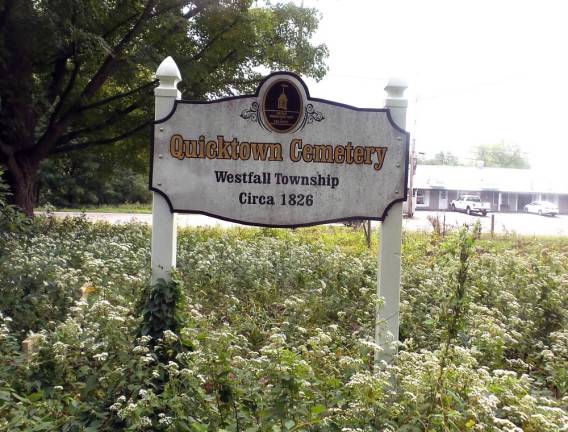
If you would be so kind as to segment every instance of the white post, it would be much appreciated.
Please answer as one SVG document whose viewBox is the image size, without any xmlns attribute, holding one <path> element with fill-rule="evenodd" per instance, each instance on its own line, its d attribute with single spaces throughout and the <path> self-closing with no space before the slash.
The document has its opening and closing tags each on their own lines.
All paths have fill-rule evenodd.
<svg viewBox="0 0 568 432">
<path fill-rule="evenodd" d="M 170 280 L 171 276 L 171 271 L 176 265 L 177 237 L 177 229 L 176 214 L 171 212 L 166 199 L 158 193 L 153 192 L 152 220 L 151 268 L 151 283 L 155 284 L 159 279 Z M 170 55 L 161 63 L 156 72 L 156 76 L 159 80 L 159 85 L 155 90 L 155 121 L 165 117 L 172 111 L 175 99 L 181 99 L 181 92 L 177 89 L 177 85 L 181 80 L 181 73 Z"/>
<path fill-rule="evenodd" d="M 499 212 L 501 211 L 502 201 L 502 194 L 500 191 L 498 194 L 498 206 L 497 211 Z"/>
<path fill-rule="evenodd" d="M 376 342 L 383 350 L 375 352 L 375 363 L 382 361 L 390 362 L 397 349 L 394 343 L 398 341 L 399 331 L 400 287 L 401 263 L 402 219 L 402 203 L 398 202 L 391 207 L 381 224 L 379 258 L 379 267 L 377 295 L 384 298 L 384 303 L 382 307 L 377 306 L 375 333 Z M 392 119 L 400 128 L 404 129 L 406 125 L 406 113 L 408 102 L 404 97 L 404 92 L 407 86 L 404 81 L 391 79 L 385 89 L 387 93 L 387 98 L 385 102 L 385 107 L 390 109 Z"/>
</svg>

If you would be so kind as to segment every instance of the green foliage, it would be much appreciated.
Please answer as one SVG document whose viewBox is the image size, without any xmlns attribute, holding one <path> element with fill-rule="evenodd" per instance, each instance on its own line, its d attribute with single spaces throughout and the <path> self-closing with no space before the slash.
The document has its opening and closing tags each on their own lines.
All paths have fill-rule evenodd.
<svg viewBox="0 0 568 432">
<path fill-rule="evenodd" d="M 518 168 L 530 168 L 530 164 L 523 155 L 519 146 L 512 144 L 506 144 L 504 141 L 496 144 L 479 145 L 475 150 L 475 158 L 483 162 L 485 167 Z"/>
<path fill-rule="evenodd" d="M 8 199 L 11 194 L 8 186 L 4 181 L 4 171 L 0 166 L 0 260 L 2 255 L 2 243 L 7 237 L 13 233 L 24 231 L 30 223 L 29 219 L 15 206 L 10 204 Z"/>
<path fill-rule="evenodd" d="M 145 301 L 140 313 L 142 316 L 142 324 L 140 330 L 141 336 L 149 336 L 157 339 L 167 330 L 175 332 L 179 330 L 180 322 L 177 312 L 182 295 L 180 284 L 175 278 L 168 282 L 162 279 L 158 280 L 156 284 L 150 288 L 144 297 Z"/>
<path fill-rule="evenodd" d="M 137 173 L 132 167 L 123 166 L 124 162 L 120 159 L 113 160 L 107 155 L 95 154 L 82 151 L 44 161 L 39 172 L 38 179 L 39 201 L 40 205 L 50 204 L 58 208 L 87 206 L 114 205 L 125 203 L 149 203 L 151 196 L 148 187 L 148 173 Z"/>
<path fill-rule="evenodd" d="M 6 241 L 4 248 L 6 252 L 0 256 L 0 310 L 13 319 L 12 329 L 22 336 L 29 331 L 40 331 L 46 323 L 63 319 L 71 306 L 87 291 L 94 290 L 104 299 L 114 300 L 116 294 L 115 285 L 127 284 L 133 288 L 140 289 L 147 279 L 148 273 L 142 263 L 149 262 L 149 249 L 148 229 L 143 226 L 134 226 L 127 232 L 108 225 L 94 225 L 81 218 L 69 219 L 59 222 L 51 218 L 38 218 L 29 236 L 11 235 Z M 133 294 L 124 293 L 131 299 Z"/>
<path fill-rule="evenodd" d="M 564 432 L 568 423 L 567 389 L 568 327 L 568 242 L 501 238 L 490 241 L 480 237 L 474 228 L 445 236 L 404 233 L 401 305 L 402 344 L 393 364 L 373 367 L 376 255 L 367 251 L 363 234 L 339 226 L 292 230 L 262 229 L 193 229 L 179 232 L 178 272 L 172 284 L 160 283 L 149 289 L 149 229 L 135 224 L 122 226 L 92 225 L 81 219 L 67 220 L 37 219 L 28 233 L 11 237 L 10 255 L 0 269 L 0 302 L 13 291 L 21 293 L 33 282 L 61 288 L 47 290 L 31 308 L 24 296 L 0 305 L 0 430 L 155 431 L 439 431 Z M 68 291 L 70 303 L 60 304 L 60 292 Z M 22 268 L 24 255 L 32 264 Z M 20 351 L 24 336 L 28 349 Z M 26 306 L 26 315 L 14 312 Z"/>
<path fill-rule="evenodd" d="M 449 151 L 441 151 L 437 153 L 433 157 L 429 159 L 423 156 L 419 156 L 418 159 L 419 164 L 424 165 L 450 165 L 452 166 L 463 165 L 455 155 Z"/>
<path fill-rule="evenodd" d="M 156 85 L 154 73 L 162 60 L 172 54 L 181 71 L 183 79 L 180 88 L 185 98 L 203 100 L 253 91 L 261 78 L 261 70 L 288 70 L 320 80 L 326 73 L 325 59 L 328 55 L 326 45 L 312 45 L 310 40 L 318 25 L 317 11 L 290 3 L 276 4 L 246 0 L 219 1 L 215 0 L 139 0 L 117 1 L 82 0 L 20 0 L 0 3 L 0 155 L 0 164 L 10 169 L 10 184 L 16 203 L 30 215 L 36 202 L 35 183 L 41 160 L 83 149 L 89 154 L 60 159 L 43 167 L 41 188 L 50 202 L 63 201 L 69 203 L 115 202 L 127 193 L 126 183 L 140 184 L 135 176 L 144 175 L 149 128 L 153 120 L 153 89 Z M 109 171 L 107 161 L 119 160 L 121 169 Z M 57 173 L 78 170 L 82 175 L 55 177 Z M 109 183 L 113 186 L 100 189 L 96 186 Z M 140 197 L 126 197 L 133 202 Z"/>
</svg>

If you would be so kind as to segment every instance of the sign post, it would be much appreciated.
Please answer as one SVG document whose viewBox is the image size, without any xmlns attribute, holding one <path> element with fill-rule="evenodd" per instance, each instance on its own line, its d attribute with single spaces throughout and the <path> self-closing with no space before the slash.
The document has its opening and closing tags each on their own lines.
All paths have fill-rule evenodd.
<svg viewBox="0 0 568 432">
<path fill-rule="evenodd" d="M 389 215 L 382 220 L 381 227 L 379 254 L 379 267 L 377 291 L 378 298 L 383 297 L 385 305 L 377 306 L 377 311 L 375 333 L 376 342 L 383 350 L 375 352 L 375 362 L 385 361 L 389 363 L 396 351 L 394 344 L 398 341 L 399 333 L 400 287 L 401 264 L 402 202 L 398 202 L 390 208 Z M 391 80 L 385 88 L 387 96 L 384 107 L 389 109 L 393 119 L 399 127 L 404 128 L 406 124 L 406 113 L 408 102 L 404 97 L 404 92 L 408 86 L 402 80 Z"/>
<path fill-rule="evenodd" d="M 403 96 L 406 84 L 392 80 L 385 89 L 389 95 L 384 109 L 363 109 L 309 96 L 308 88 L 298 75 L 286 72 L 273 73 L 264 79 L 254 94 L 209 101 L 185 101 L 177 89 L 181 76 L 173 59 L 167 57 L 155 72 L 161 84 L 155 89 L 156 109 L 152 146 L 150 188 L 153 192 L 152 283 L 160 279 L 168 280 L 176 262 L 176 213 L 197 213 L 249 225 L 273 227 L 296 227 L 358 219 L 381 220 L 380 266 L 378 280 L 378 293 L 385 298 L 385 306 L 377 311 L 376 340 L 384 349 L 376 355 L 376 361 L 391 359 L 394 351 L 389 343 L 398 339 L 402 202 L 407 198 L 409 135 L 404 129 L 407 103 Z M 379 324 L 379 318 L 386 322 L 390 339 Z"/>
<path fill-rule="evenodd" d="M 177 236 L 176 214 L 172 212 L 166 200 L 161 194 L 153 192 L 152 219 L 151 269 L 151 284 L 155 284 L 159 279 L 170 280 L 171 270 L 176 266 Z M 173 108 L 176 100 L 181 99 L 181 92 L 177 89 L 177 85 L 181 80 L 181 75 L 177 66 L 172 57 L 167 57 L 160 65 L 155 73 L 160 83 L 155 90 L 155 121 L 159 120 L 167 116 Z M 159 159 L 164 155 L 158 155 Z"/>
</svg>

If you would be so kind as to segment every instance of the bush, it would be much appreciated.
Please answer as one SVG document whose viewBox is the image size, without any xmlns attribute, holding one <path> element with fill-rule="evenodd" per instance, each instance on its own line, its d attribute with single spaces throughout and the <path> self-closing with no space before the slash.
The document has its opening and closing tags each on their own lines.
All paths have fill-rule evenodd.
<svg viewBox="0 0 568 432">
<path fill-rule="evenodd" d="M 193 229 L 179 233 L 177 284 L 149 288 L 149 229 L 140 225 L 111 226 L 72 219 L 60 221 L 39 218 L 28 233 L 14 238 L 0 275 L 0 430 L 135 431 L 395 431 L 567 431 L 568 419 L 566 368 L 568 304 L 568 242 L 503 238 L 489 242 L 466 232 L 441 237 L 406 233 L 404 237 L 401 306 L 401 349 L 392 364 L 373 367 L 376 255 L 366 250 L 364 238 L 348 229 L 327 227 L 289 231 L 265 229 L 230 230 Z M 26 337 L 26 352 L 20 352 L 21 338 Z M 22 294 L 35 291 L 35 303 Z M 147 314 L 164 308 L 162 314 Z"/>
<path fill-rule="evenodd" d="M 43 162 L 38 176 L 39 204 L 44 205 L 49 204 L 58 208 L 87 206 L 112 205 L 127 203 L 146 203 L 150 201 L 151 194 L 148 189 L 148 175 L 129 166 L 124 166 L 100 155 L 87 152 L 78 152 L 80 153 L 50 159 Z"/>
<path fill-rule="evenodd" d="M 26 215 L 15 206 L 9 203 L 8 198 L 10 194 L 9 187 L 4 180 L 4 172 L 0 166 L 0 249 L 2 246 L 2 242 L 4 241 L 13 234 L 26 230 L 30 223 L 30 222 Z"/>
</svg>

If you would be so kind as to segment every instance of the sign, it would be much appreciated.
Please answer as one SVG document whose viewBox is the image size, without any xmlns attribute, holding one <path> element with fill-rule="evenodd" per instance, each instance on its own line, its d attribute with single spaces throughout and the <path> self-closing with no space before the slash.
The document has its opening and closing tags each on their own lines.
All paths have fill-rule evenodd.
<svg viewBox="0 0 568 432">
<path fill-rule="evenodd" d="M 160 194 L 167 200 L 171 212 L 198 213 L 244 224 L 279 227 L 304 226 L 356 218 L 383 220 L 390 205 L 406 199 L 409 134 L 393 123 L 388 109 L 361 109 L 321 99 L 310 98 L 307 87 L 299 77 L 290 73 L 275 73 L 265 79 L 254 94 L 205 102 L 176 100 L 170 115 L 155 122 L 150 189 Z"/>
</svg>

